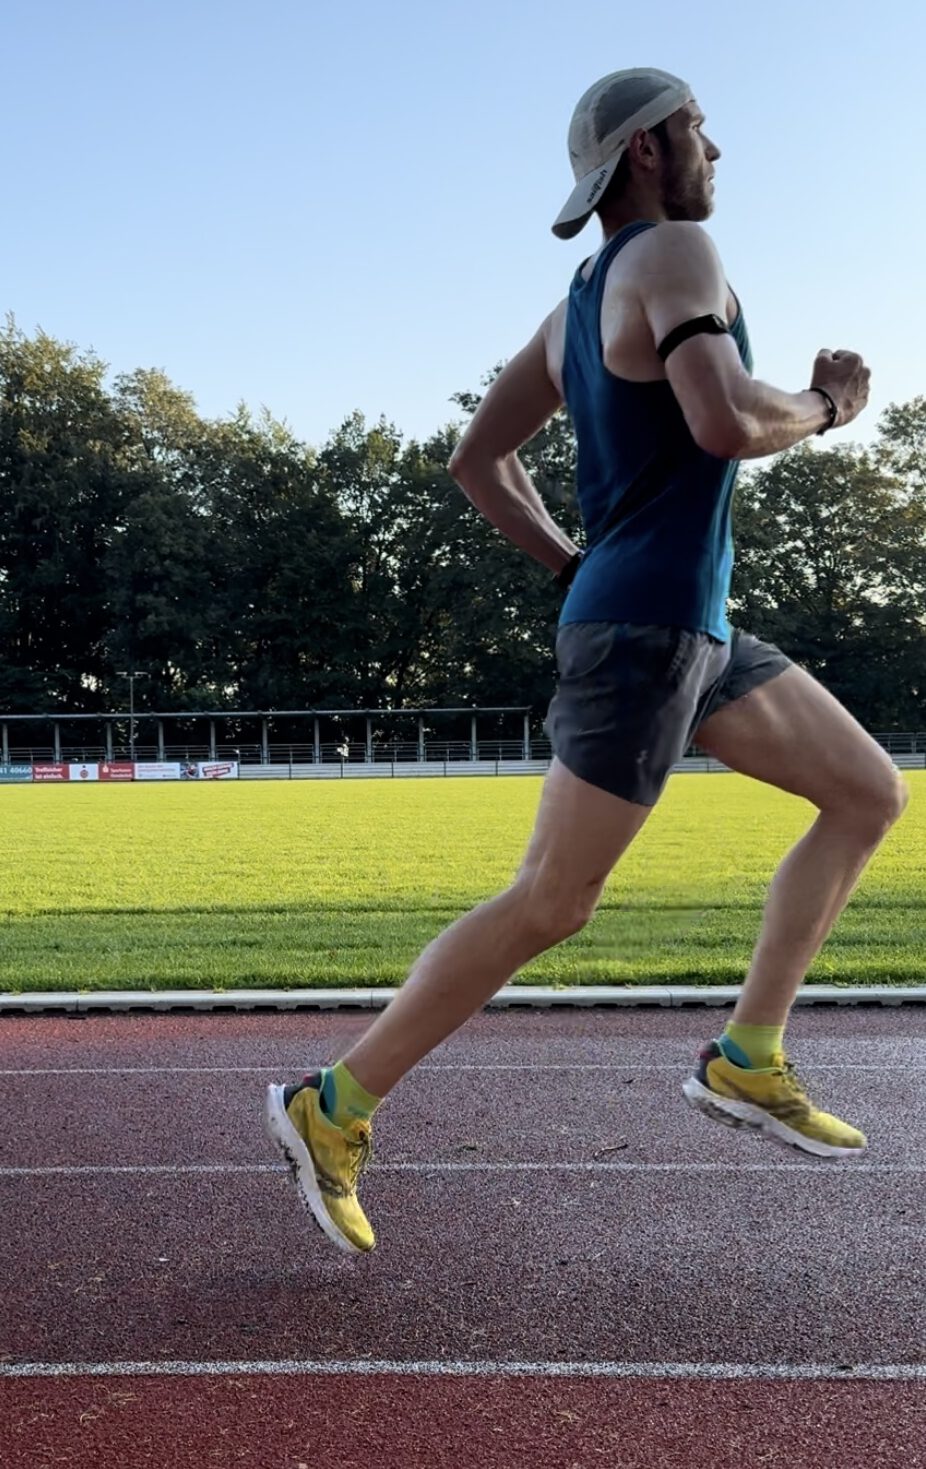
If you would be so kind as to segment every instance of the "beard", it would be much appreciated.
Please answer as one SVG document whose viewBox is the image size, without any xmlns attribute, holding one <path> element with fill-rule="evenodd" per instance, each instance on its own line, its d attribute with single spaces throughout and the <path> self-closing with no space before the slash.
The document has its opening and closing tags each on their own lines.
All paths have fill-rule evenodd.
<svg viewBox="0 0 926 1469">
<path fill-rule="evenodd" d="M 663 182 L 663 205 L 668 219 L 701 222 L 709 217 L 713 209 L 713 200 L 710 182 L 704 175 L 693 176 L 691 172 L 680 166 L 677 160 L 670 155 L 667 161 Z"/>
</svg>

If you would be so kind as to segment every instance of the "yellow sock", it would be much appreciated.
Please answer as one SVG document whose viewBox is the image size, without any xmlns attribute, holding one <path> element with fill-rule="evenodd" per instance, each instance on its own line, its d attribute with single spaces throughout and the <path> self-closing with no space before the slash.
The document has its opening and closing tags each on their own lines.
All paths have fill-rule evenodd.
<svg viewBox="0 0 926 1469">
<path fill-rule="evenodd" d="M 364 1090 L 341 1060 L 332 1068 L 324 1069 L 321 1091 L 321 1101 L 322 1109 L 335 1126 L 343 1128 L 356 1119 L 369 1120 L 382 1100 Z"/>
<path fill-rule="evenodd" d="M 783 1051 L 785 1026 L 759 1025 L 750 1025 L 731 1022 L 724 1028 L 723 1039 L 730 1042 L 744 1056 L 751 1067 L 757 1069 L 767 1069 L 773 1065 L 775 1056 Z M 741 1065 L 740 1057 L 735 1054 L 730 1054 L 728 1058 Z"/>
</svg>

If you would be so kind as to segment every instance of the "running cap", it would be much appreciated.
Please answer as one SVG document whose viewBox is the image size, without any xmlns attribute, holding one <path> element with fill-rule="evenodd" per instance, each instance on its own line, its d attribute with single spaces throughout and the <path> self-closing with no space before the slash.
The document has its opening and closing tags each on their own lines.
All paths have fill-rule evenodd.
<svg viewBox="0 0 926 1469">
<path fill-rule="evenodd" d="M 577 185 L 551 228 L 560 239 L 570 239 L 581 231 L 613 175 L 635 132 L 655 126 L 694 98 L 690 86 L 675 76 L 656 69 L 649 68 L 619 71 L 602 78 L 586 91 L 575 108 L 568 133 L 568 150 Z"/>
</svg>

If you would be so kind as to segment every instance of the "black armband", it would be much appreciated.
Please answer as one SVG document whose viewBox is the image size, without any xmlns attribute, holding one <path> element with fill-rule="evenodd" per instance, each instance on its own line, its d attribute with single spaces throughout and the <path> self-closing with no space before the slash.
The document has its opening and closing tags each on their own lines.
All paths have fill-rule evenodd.
<svg viewBox="0 0 926 1469">
<path fill-rule="evenodd" d="M 681 324 L 669 332 L 656 349 L 664 363 L 670 353 L 692 336 L 703 333 L 714 334 L 728 334 L 729 328 L 725 320 L 715 314 L 707 314 Z"/>
</svg>

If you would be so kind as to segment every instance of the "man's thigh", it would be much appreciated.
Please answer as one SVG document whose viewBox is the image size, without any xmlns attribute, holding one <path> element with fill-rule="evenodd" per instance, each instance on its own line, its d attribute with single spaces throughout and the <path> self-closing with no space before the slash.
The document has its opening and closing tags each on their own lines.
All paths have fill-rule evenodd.
<svg viewBox="0 0 926 1469">
<path fill-rule="evenodd" d="M 790 663 L 780 672 L 712 712 L 696 731 L 696 744 L 730 768 L 810 800 L 821 809 L 857 797 L 862 800 L 881 795 L 896 785 L 897 771 L 887 754 L 846 709 L 804 670 Z"/>
<path fill-rule="evenodd" d="M 653 808 L 624 800 L 575 776 L 560 760 L 554 758 L 543 788 L 534 830 L 518 874 L 517 883 L 530 889 L 532 897 L 555 909 L 564 904 L 593 907 L 612 869 L 642 827 Z"/>
</svg>

